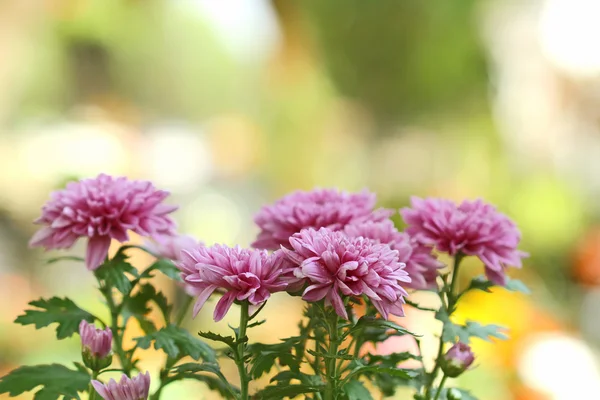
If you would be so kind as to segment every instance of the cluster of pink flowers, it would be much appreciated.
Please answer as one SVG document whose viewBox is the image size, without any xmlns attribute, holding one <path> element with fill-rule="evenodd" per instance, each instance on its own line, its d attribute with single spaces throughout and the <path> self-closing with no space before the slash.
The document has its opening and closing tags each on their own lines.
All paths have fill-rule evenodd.
<svg viewBox="0 0 600 400">
<path fill-rule="evenodd" d="M 124 243 L 128 238 L 128 231 L 132 231 L 146 237 L 155 237 L 175 234 L 175 224 L 168 215 L 178 207 L 162 203 L 169 193 L 157 189 L 149 181 L 131 181 L 124 177 L 115 178 L 101 173 L 98 177 L 69 183 L 64 190 L 53 192 L 50 201 L 43 207 L 41 217 L 37 219 L 36 223 L 44 225 L 33 237 L 30 242 L 30 246 L 42 246 L 48 249 L 58 249 L 69 248 L 81 237 L 88 237 L 86 264 L 91 271 L 97 268 L 105 261 L 112 238 Z"/>
<path fill-rule="evenodd" d="M 281 246 L 289 247 L 289 238 L 303 229 L 310 228 L 327 228 L 334 231 L 341 230 L 348 224 L 370 221 L 379 221 L 384 220 L 391 215 L 394 211 L 383 209 L 375 210 L 376 195 L 365 190 L 360 193 L 349 193 L 332 189 L 307 191 L 297 191 L 282 198 L 273 204 L 262 208 L 255 218 L 255 222 L 261 230 L 256 241 L 251 245 L 256 248 L 275 250 Z"/>
<path fill-rule="evenodd" d="M 405 269 L 412 281 L 405 286 L 415 289 L 429 289 L 435 286 L 438 274 L 438 270 L 443 267 L 442 263 L 438 261 L 431 251 L 431 247 L 425 246 L 407 234 L 398 231 L 391 220 L 387 220 L 379 222 L 367 222 L 359 224 L 347 225 L 344 231 L 349 237 L 363 237 L 376 241 L 380 243 L 389 245 L 391 249 L 398 251 L 398 259 L 407 265 Z"/>
<path fill-rule="evenodd" d="M 54 192 L 37 222 L 44 225 L 31 240 L 31 245 L 49 248 L 69 248 L 80 236 L 89 238 L 86 260 L 89 269 L 96 269 L 106 257 L 111 239 L 127 241 L 129 230 L 152 239 L 154 252 L 175 262 L 180 269 L 188 292 L 198 297 L 194 310 L 195 316 L 214 292 L 224 293 L 213 312 L 215 320 L 221 320 L 235 301 L 247 301 L 254 306 L 264 303 L 273 292 L 303 290 L 302 295 L 307 302 L 325 300 L 341 317 L 348 318 L 343 296 L 367 297 L 385 318 L 388 314 L 403 315 L 405 288 L 424 289 L 435 287 L 439 269 L 443 267 L 432 251 L 478 256 L 483 261 L 488 278 L 498 284 L 504 284 L 506 266 L 520 266 L 525 253 L 517 250 L 521 235 L 515 224 L 492 206 L 479 200 L 458 204 L 442 199 L 412 199 L 412 208 L 401 209 L 401 214 L 408 226 L 405 232 L 399 232 L 389 218 L 394 212 L 386 209 L 375 209 L 376 196 L 366 191 L 355 194 L 330 189 L 295 192 L 262 209 L 254 219 L 261 230 L 251 250 L 220 245 L 208 247 L 188 236 L 176 236 L 174 223 L 168 215 L 177 208 L 162 203 L 168 193 L 155 189 L 151 183 L 101 175 L 96 178 L 68 184 L 65 190 Z"/>
<path fill-rule="evenodd" d="M 147 400 L 148 398 L 150 383 L 150 376 L 148 372 L 144 374 L 140 374 L 133 378 L 129 378 L 125 375 L 123 375 L 118 383 L 113 378 L 106 384 L 96 380 L 92 380 L 91 383 L 99 395 L 105 400 Z"/>
<path fill-rule="evenodd" d="M 398 253 L 385 244 L 378 243 L 362 237 L 351 238 L 343 233 L 321 228 L 320 230 L 306 229 L 294 235 L 290 240 L 293 250 L 284 250 L 288 258 L 292 263 L 291 269 L 295 277 L 304 281 L 309 285 L 303 292 L 303 299 L 312 303 L 325 298 L 327 304 L 332 305 L 338 315 L 348 320 L 348 316 L 342 295 L 355 297 L 366 296 L 386 320 L 389 314 L 404 316 L 403 307 L 406 291 L 400 286 L 400 282 L 410 282 L 410 278 L 404 269 L 405 265 L 398 260 Z"/>
<path fill-rule="evenodd" d="M 459 253 L 478 257 L 484 264 L 487 277 L 490 281 L 503 286 L 506 282 L 506 270 L 507 266 L 521 267 L 521 260 L 528 255 L 517 249 L 521 236 L 516 224 L 505 215 L 497 211 L 495 207 L 480 200 L 471 201 L 466 200 L 459 204 L 448 200 L 431 198 L 427 199 L 412 198 L 411 202 L 412 208 L 401 209 L 401 214 L 408 226 L 406 232 L 422 244 L 435 247 L 438 251 L 447 253 L 453 256 Z"/>
</svg>

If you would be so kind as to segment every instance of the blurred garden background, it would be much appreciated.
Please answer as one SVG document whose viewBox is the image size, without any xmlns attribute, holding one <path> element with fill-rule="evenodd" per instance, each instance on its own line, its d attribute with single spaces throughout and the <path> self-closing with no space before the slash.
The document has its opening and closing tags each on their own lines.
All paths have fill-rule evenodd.
<svg viewBox="0 0 600 400">
<path fill-rule="evenodd" d="M 106 173 L 150 180 L 173 193 L 170 202 L 182 205 L 175 215 L 182 231 L 208 243 L 249 245 L 257 231 L 251 219 L 260 206 L 294 189 L 310 189 L 316 186 L 357 190 L 367 187 L 378 194 L 380 206 L 397 208 L 407 205 L 410 195 L 487 199 L 517 221 L 523 233 L 522 249 L 532 254 L 522 270 L 511 270 L 533 290 L 530 296 L 499 290 L 493 297 L 479 291 L 462 299 L 458 316 L 509 326 L 511 340 L 499 343 L 474 342 L 480 366 L 460 379 L 478 398 L 488 400 L 569 400 L 600 392 L 600 113 L 600 2 L 589 0 L 73 0 L 5 0 L 0 3 L 0 307 L 0 376 L 21 364 L 78 360 L 79 337 L 58 342 L 51 327 L 39 331 L 11 323 L 31 300 L 47 295 L 69 296 L 82 306 L 100 313 L 102 306 L 91 274 L 74 261 L 45 265 L 43 252 L 26 248 L 40 209 L 51 191 L 69 180 Z M 301 312 L 300 304 L 276 295 L 266 307 L 269 323 L 253 330 L 256 339 L 273 342 L 294 332 Z M 215 398 L 198 382 L 169 385 L 166 398 Z M 185 324 L 191 330 L 227 330 L 226 322 L 213 326 L 211 305 Z M 431 315 L 410 310 L 403 322 L 417 332 L 436 326 Z M 163 354 L 147 350 L 143 365 L 155 375 Z M 462 284 L 483 270 L 478 263 L 469 259 Z M 160 284 L 174 301 L 181 300 L 176 287 L 166 280 Z M 142 268 L 152 260 L 135 252 L 133 261 Z M 390 349 L 407 345 L 401 341 L 388 344 Z M 82 245 L 70 252 L 81 255 Z M 237 379 L 232 367 L 227 376 Z"/>
</svg>

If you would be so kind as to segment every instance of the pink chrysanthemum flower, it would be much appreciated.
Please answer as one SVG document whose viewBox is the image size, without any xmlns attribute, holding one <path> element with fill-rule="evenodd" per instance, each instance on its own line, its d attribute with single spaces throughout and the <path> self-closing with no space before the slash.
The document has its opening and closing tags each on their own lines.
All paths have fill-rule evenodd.
<svg viewBox="0 0 600 400">
<path fill-rule="evenodd" d="M 144 374 L 140 374 L 133 378 L 128 378 L 127 375 L 123 374 L 119 382 L 117 382 L 111 378 L 108 383 L 104 384 L 101 382 L 96 380 L 92 380 L 91 383 L 99 395 L 105 400 L 147 400 L 150 386 L 150 376 L 148 372 Z"/>
<path fill-rule="evenodd" d="M 338 315 L 348 320 L 343 296 L 359 297 L 365 294 L 383 317 L 387 319 L 389 314 L 404 316 L 403 306 L 404 298 L 408 295 L 400 284 L 410 282 L 410 278 L 404 269 L 405 265 L 398 260 L 398 252 L 386 245 L 363 237 L 351 238 L 342 232 L 321 228 L 320 230 L 306 229 L 294 235 L 290 240 L 293 250 L 283 249 L 292 264 L 294 275 L 299 279 L 305 280 L 308 284 L 302 296 L 305 301 L 314 302 L 325 298 L 328 305 L 332 305 Z"/>
<path fill-rule="evenodd" d="M 484 264 L 487 277 L 491 281 L 499 285 L 504 285 L 506 281 L 505 271 L 508 266 L 521 267 L 521 259 L 528 255 L 517 249 L 521 236 L 516 224 L 505 215 L 497 211 L 495 207 L 480 200 L 470 201 L 464 201 L 458 205 L 448 200 L 431 198 L 427 199 L 411 198 L 412 208 L 401 209 L 401 213 L 408 226 L 406 232 L 423 244 L 433 246 L 438 250 L 453 255 L 460 253 L 479 257 Z"/>
<path fill-rule="evenodd" d="M 242 301 L 248 301 L 250 305 L 255 306 L 259 305 L 266 301 L 272 293 L 285 290 L 287 285 L 281 278 L 282 268 L 286 259 L 280 251 L 270 254 L 266 250 L 244 249 L 237 246 L 233 248 L 222 245 L 215 245 L 210 247 L 198 246 L 192 249 L 183 249 L 181 260 L 177 265 L 182 271 L 182 279 L 195 290 L 198 296 L 193 312 L 195 317 L 206 301 L 215 290 L 222 289 L 226 292 L 218 302 L 213 315 L 215 321 L 221 320 L 225 315 L 235 300 Z"/>
<path fill-rule="evenodd" d="M 332 189 L 316 189 L 312 191 L 297 191 L 283 197 L 272 205 L 263 207 L 255 218 L 255 222 L 261 230 L 256 241 L 251 245 L 254 247 L 275 250 L 282 245 L 289 248 L 289 238 L 294 234 L 306 228 L 318 229 L 324 227 L 334 231 L 343 229 L 347 224 L 368 221 L 380 221 L 390 216 L 394 211 L 383 209 L 374 210 L 377 196 L 365 190 L 359 193 L 349 193 Z"/>
<path fill-rule="evenodd" d="M 164 204 L 163 200 L 168 196 L 168 192 L 157 190 L 149 181 L 131 181 L 124 177 L 115 178 L 101 173 L 98 177 L 69 183 L 65 189 L 53 192 L 50 200 L 43 207 L 41 216 L 34 223 L 46 225 L 37 232 L 30 241 L 30 246 L 42 246 L 48 249 L 57 249 L 70 248 L 79 237 L 88 237 L 86 257 L 87 269 L 93 270 L 99 267 L 107 256 L 111 238 L 123 242 L 128 241 L 128 230 L 147 237 L 174 234 L 175 225 L 168 215 L 178 207 Z"/>
<path fill-rule="evenodd" d="M 203 246 L 203 243 L 188 235 L 177 235 L 175 236 L 160 236 L 153 239 L 154 240 L 146 242 L 146 248 L 158 257 L 168 259 L 176 262 L 176 261 L 180 260 L 182 249 L 189 249 L 193 248 L 199 244 Z"/>
<path fill-rule="evenodd" d="M 347 225 L 343 231 L 350 237 L 363 237 L 389 245 L 394 250 L 398 251 L 398 260 L 406 264 L 405 270 L 411 278 L 411 282 L 404 285 L 414 289 L 428 289 L 435 286 L 438 274 L 438 270 L 444 266 L 432 253 L 432 248 L 422 244 L 405 233 L 398 231 L 391 220 L 386 220 L 379 222 L 369 222 Z"/>
</svg>

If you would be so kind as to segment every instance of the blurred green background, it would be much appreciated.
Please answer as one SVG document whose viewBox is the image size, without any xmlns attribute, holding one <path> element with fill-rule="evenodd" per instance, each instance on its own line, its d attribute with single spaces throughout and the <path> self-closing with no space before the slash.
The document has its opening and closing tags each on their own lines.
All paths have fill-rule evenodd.
<svg viewBox="0 0 600 400">
<path fill-rule="evenodd" d="M 480 365 L 459 382 L 484 400 L 533 400 L 586 398 L 600 391 L 599 347 L 600 263 L 600 47 L 600 2 L 581 0 L 304 0 L 5 0 L 0 3 L 0 290 L 0 376 L 21 364 L 78 359 L 79 338 L 57 342 L 52 329 L 37 330 L 11 324 L 31 299 L 54 294 L 71 297 L 83 306 L 101 313 L 102 306 L 89 272 L 75 263 L 43 264 L 47 255 L 26 248 L 35 227 L 31 223 L 50 192 L 72 179 L 104 172 L 151 180 L 172 193 L 171 201 L 182 206 L 175 216 L 182 230 L 208 243 L 249 244 L 257 232 L 251 218 L 260 206 L 294 189 L 334 186 L 352 191 L 367 187 L 378 194 L 380 205 L 395 208 L 407 205 L 410 195 L 487 199 L 516 220 L 523 232 L 523 249 L 531 253 L 522 271 L 512 271 L 533 289 L 531 297 L 499 290 L 492 296 L 477 292 L 462 299 L 459 316 L 509 326 L 512 340 L 500 343 L 475 342 Z M 270 323 L 254 331 L 256 340 L 271 341 L 294 333 L 302 305 L 278 295 L 266 307 Z M 167 398 L 215 398 L 199 383 L 188 383 L 166 389 Z M 210 305 L 194 320 L 185 321 L 189 330 L 226 330 L 225 323 L 213 326 Z M 404 322 L 423 332 L 438 329 L 430 316 L 410 311 Z M 147 350 L 144 366 L 156 375 L 162 355 Z M 471 260 L 462 284 L 482 268 Z M 159 284 L 176 301 L 176 287 L 163 280 Z M 135 261 L 141 267 L 152 261 L 136 254 Z M 400 351 L 405 343 L 393 342 L 385 348 Z M 70 252 L 82 254 L 81 244 Z M 235 371 L 229 367 L 228 374 L 235 381 Z M 132 325 L 132 337 L 140 332 Z"/>
</svg>

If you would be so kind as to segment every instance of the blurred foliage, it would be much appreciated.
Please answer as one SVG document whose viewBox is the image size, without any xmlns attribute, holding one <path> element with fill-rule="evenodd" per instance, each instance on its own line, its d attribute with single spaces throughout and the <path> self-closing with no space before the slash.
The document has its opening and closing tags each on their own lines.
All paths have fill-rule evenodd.
<svg viewBox="0 0 600 400">
<path fill-rule="evenodd" d="M 327 1 L 311 0 L 302 3 L 306 10 L 325 64 L 341 93 L 360 100 L 380 119 L 406 122 L 432 111 L 447 111 L 448 106 L 456 107 L 467 103 L 484 101 L 487 89 L 487 72 L 483 49 L 476 29 L 475 8 L 480 2 L 473 0 L 450 2 L 442 0 L 425 1 L 413 0 L 386 0 L 367 2 L 359 0 L 333 0 Z"/>
</svg>

